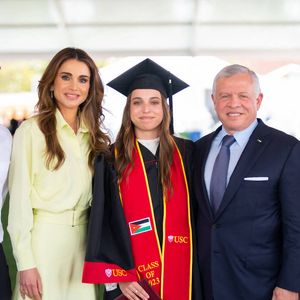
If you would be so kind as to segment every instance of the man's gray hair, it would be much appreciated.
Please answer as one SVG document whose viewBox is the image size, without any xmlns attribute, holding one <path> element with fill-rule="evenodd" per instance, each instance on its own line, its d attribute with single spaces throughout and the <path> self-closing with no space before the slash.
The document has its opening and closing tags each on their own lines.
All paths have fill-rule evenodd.
<svg viewBox="0 0 300 300">
<path fill-rule="evenodd" d="M 213 83 L 212 94 L 215 95 L 216 89 L 216 84 L 219 79 L 224 78 L 228 78 L 237 74 L 247 74 L 251 76 L 254 85 L 255 91 L 257 94 L 261 93 L 260 85 L 258 77 L 255 72 L 244 66 L 238 64 L 235 64 L 224 67 L 215 77 Z"/>
</svg>

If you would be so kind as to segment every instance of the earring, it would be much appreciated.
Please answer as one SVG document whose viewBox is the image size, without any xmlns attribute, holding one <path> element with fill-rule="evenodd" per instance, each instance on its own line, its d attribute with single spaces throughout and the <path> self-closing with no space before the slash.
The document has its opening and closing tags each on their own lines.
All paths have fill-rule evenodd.
<svg viewBox="0 0 300 300">
<path fill-rule="evenodd" d="M 50 90 L 50 97 L 53 101 L 54 97 L 54 91 L 52 90 Z"/>
</svg>

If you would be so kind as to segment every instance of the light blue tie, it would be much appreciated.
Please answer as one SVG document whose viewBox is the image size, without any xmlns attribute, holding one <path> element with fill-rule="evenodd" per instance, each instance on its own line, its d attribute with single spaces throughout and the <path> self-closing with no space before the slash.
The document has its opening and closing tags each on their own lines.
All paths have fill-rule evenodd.
<svg viewBox="0 0 300 300">
<path fill-rule="evenodd" d="M 230 156 L 230 146 L 235 142 L 235 138 L 229 135 L 223 136 L 221 148 L 217 156 L 214 164 L 211 178 L 210 189 L 210 201 L 214 214 L 217 211 L 221 203 L 224 194 L 226 189 L 228 168 Z"/>
</svg>

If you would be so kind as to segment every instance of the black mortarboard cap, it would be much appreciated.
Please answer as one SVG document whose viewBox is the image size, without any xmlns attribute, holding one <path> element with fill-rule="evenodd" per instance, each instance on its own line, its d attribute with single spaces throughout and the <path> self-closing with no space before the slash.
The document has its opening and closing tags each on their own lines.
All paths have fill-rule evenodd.
<svg viewBox="0 0 300 300">
<path fill-rule="evenodd" d="M 171 119 L 170 130 L 172 134 L 174 132 L 173 127 L 173 108 L 172 95 L 173 95 L 189 86 L 189 85 L 184 82 L 180 79 L 150 59 L 148 58 L 126 71 L 108 83 L 107 85 L 111 87 L 127 97 L 133 90 L 138 89 L 154 89 L 159 91 L 167 98 L 169 98 L 169 104 L 171 115 Z"/>
</svg>

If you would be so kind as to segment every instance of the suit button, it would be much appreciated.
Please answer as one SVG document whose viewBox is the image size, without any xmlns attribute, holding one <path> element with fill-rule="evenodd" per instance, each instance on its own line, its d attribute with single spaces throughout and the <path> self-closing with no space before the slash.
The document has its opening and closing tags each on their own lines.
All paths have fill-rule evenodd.
<svg viewBox="0 0 300 300">
<path fill-rule="evenodd" d="M 220 228 L 220 224 L 216 223 L 213 223 L 215 224 L 212 224 L 212 229 L 215 229 Z"/>
</svg>

